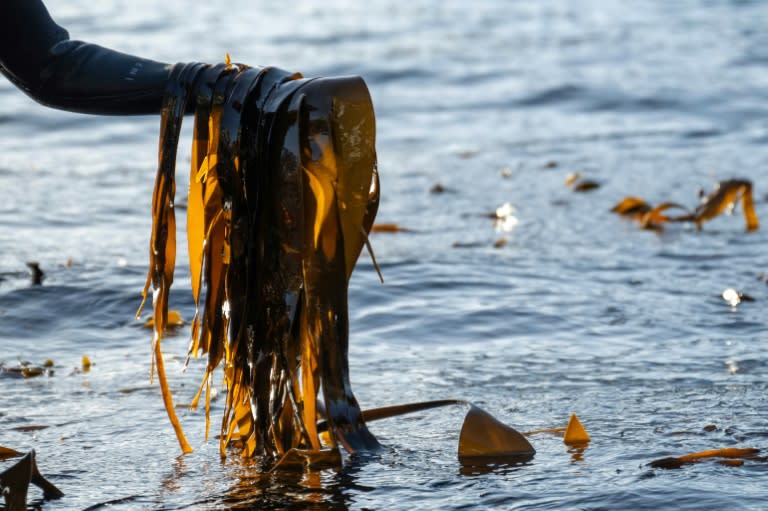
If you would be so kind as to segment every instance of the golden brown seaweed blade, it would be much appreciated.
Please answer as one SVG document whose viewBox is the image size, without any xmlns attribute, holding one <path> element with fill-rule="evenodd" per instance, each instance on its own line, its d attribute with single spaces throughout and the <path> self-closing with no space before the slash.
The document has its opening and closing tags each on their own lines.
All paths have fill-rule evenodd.
<svg viewBox="0 0 768 511">
<path fill-rule="evenodd" d="M 458 452 L 459 460 L 466 465 L 480 462 L 521 461 L 528 461 L 534 456 L 536 451 L 527 439 L 518 431 L 502 423 L 480 408 L 472 405 L 469 410 L 463 424 L 460 435 Z"/>
<path fill-rule="evenodd" d="M 195 89 L 196 97 L 196 106 L 194 120 L 188 195 L 187 220 L 187 234 L 192 294 L 196 309 L 192 327 L 190 354 L 197 356 L 198 349 L 200 321 L 199 311 L 200 291 L 202 282 L 203 249 L 206 232 L 205 211 L 205 194 L 206 178 L 210 168 L 216 164 L 208 158 L 210 131 L 210 119 L 214 87 L 226 67 L 223 63 L 204 71 Z"/>
<path fill-rule="evenodd" d="M 683 455 L 678 458 L 685 462 L 702 459 L 719 457 L 724 458 L 747 458 L 757 455 L 761 450 L 757 448 L 732 448 L 723 448 L 700 451 Z"/>
<path fill-rule="evenodd" d="M 651 210 L 651 206 L 642 199 L 637 197 L 629 196 L 623 199 L 611 208 L 611 211 L 624 216 L 636 216 L 644 214 Z"/>
<path fill-rule="evenodd" d="M 21 456 L 24 454 L 20 452 L 13 449 L 0 446 L 0 460 L 10 458 Z"/>
<path fill-rule="evenodd" d="M 400 226 L 400 225 L 393 223 L 382 223 L 378 224 L 374 224 L 371 229 L 371 233 L 391 233 L 408 232 L 411 230 Z"/>
<path fill-rule="evenodd" d="M 183 452 L 188 453 L 192 450 L 185 437 L 174 408 L 172 396 L 166 379 L 161 344 L 167 322 L 168 296 L 173 279 L 176 252 L 175 237 L 175 218 L 173 205 L 175 190 L 175 164 L 178 139 L 189 90 L 203 67 L 202 63 L 174 66 L 163 100 L 157 174 L 152 203 L 153 222 L 150 246 L 150 268 L 148 274 L 148 280 L 143 293 L 145 300 L 150 282 L 153 288 L 154 324 L 153 353 L 162 395 L 166 410 Z"/>
<path fill-rule="evenodd" d="M 714 218 L 733 206 L 737 201 L 745 183 L 744 181 L 734 180 L 718 182 L 714 189 L 708 196 L 703 199 L 701 203 L 694 212 L 695 222 L 699 225 Z"/>
<path fill-rule="evenodd" d="M 668 457 L 655 460 L 647 464 L 654 468 L 674 469 L 679 468 L 685 464 L 694 463 L 703 460 L 713 458 L 738 459 L 748 459 L 756 456 L 760 451 L 760 449 L 754 448 L 723 448 L 719 449 L 714 449 L 695 452 L 676 457 Z"/>
<path fill-rule="evenodd" d="M 734 207 L 740 199 L 743 203 L 744 214 L 748 232 L 758 230 L 759 224 L 754 208 L 752 193 L 752 183 L 747 180 L 732 179 L 718 183 L 715 188 L 702 202 L 696 209 L 693 214 L 693 220 L 696 224 L 697 228 L 701 229 L 703 223 L 716 217 L 725 211 Z"/>
<path fill-rule="evenodd" d="M 671 218 L 663 214 L 664 211 L 675 208 L 686 210 L 686 208 L 678 203 L 670 202 L 664 202 L 646 212 L 641 216 L 640 221 L 641 227 L 648 229 L 660 229 L 662 224 L 672 220 Z"/>
<path fill-rule="evenodd" d="M 591 438 L 582 424 L 576 415 L 577 414 L 572 414 L 566 427 L 563 438 L 564 443 L 570 446 L 579 447 L 585 447 L 590 442 Z"/>
<path fill-rule="evenodd" d="M 358 109 L 362 93 L 357 89 L 362 82 L 355 79 L 318 79 L 304 87 L 306 116 L 302 130 L 310 142 L 302 154 L 302 165 L 304 169 L 305 237 L 303 268 L 305 287 L 304 297 L 307 331 L 320 355 L 320 371 L 330 429 L 336 439 L 350 452 L 379 448 L 379 443 L 367 429 L 357 401 L 351 391 L 347 354 L 348 348 L 348 332 L 347 291 L 349 275 L 363 244 L 362 228 L 368 206 L 370 185 L 374 169 L 363 166 L 373 161 L 373 156 L 365 158 L 348 153 L 352 148 L 347 141 L 336 141 L 337 119 L 347 100 Z M 348 173 L 363 173 L 366 177 L 340 177 L 339 164 Z M 362 181 L 366 183 L 364 205 L 359 195 Z M 360 143 L 362 150 L 373 150 L 373 142 Z M 337 189 L 336 183 L 341 179 L 344 183 Z M 367 115 L 374 116 L 370 109 Z"/>
<path fill-rule="evenodd" d="M 742 206 L 746 224 L 746 230 L 750 233 L 759 229 L 759 221 L 755 211 L 751 183 L 744 191 L 742 197 Z"/>
</svg>

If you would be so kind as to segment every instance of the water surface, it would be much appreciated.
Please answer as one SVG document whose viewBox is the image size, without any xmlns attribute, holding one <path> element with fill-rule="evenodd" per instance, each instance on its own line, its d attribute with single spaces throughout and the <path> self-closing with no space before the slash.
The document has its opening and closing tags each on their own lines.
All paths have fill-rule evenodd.
<svg viewBox="0 0 768 511">
<path fill-rule="evenodd" d="M 768 465 L 748 462 L 741 469 L 705 463 L 674 471 L 654 471 L 645 465 L 655 458 L 718 447 L 768 447 L 766 284 L 757 277 L 768 269 L 766 229 L 747 235 L 740 212 L 706 224 L 702 232 L 680 225 L 659 235 L 617 218 L 608 209 L 625 194 L 695 206 L 699 190 L 736 176 L 754 181 L 758 216 L 767 224 L 768 110 L 768 13 L 761 2 L 700 0 L 673 2 L 564 1 L 452 0 L 293 2 L 183 2 L 48 0 L 49 10 L 72 36 L 163 61 L 220 61 L 228 51 L 235 61 L 302 71 L 307 76 L 361 75 L 369 85 L 376 109 L 382 200 L 378 221 L 398 223 L 412 231 L 371 237 L 387 283 L 380 285 L 369 259 L 362 257 L 350 286 L 350 363 L 354 392 L 365 407 L 439 398 L 466 398 L 521 430 L 564 425 L 570 413 L 577 413 L 594 439 L 585 452 L 570 451 L 556 436 L 534 436 L 537 456 L 527 465 L 468 470 L 457 462 L 455 449 L 464 409 L 456 408 L 370 424 L 387 449 L 376 455 L 351 459 L 342 470 L 292 477 L 265 477 L 234 457 L 221 462 L 216 441 L 204 442 L 202 413 L 178 410 L 195 452 L 181 457 L 156 385 L 149 385 L 150 335 L 133 317 L 145 276 L 159 119 L 93 117 L 53 111 L 36 104 L 4 80 L 0 83 L 0 361 L 54 359 L 54 376 L 29 379 L 0 379 L 0 445 L 36 451 L 42 469 L 67 495 L 42 507 L 46 510 L 77 510 L 115 499 L 112 509 L 330 508 L 339 509 L 765 509 Z M 163 344 L 176 401 L 188 402 L 196 391 L 202 368 L 197 362 L 182 374 L 188 331 L 183 329 Z M 182 249 L 171 306 L 192 316 L 188 268 Z M 592 193 L 575 194 L 563 184 L 567 174 L 576 170 L 603 185 Z M 486 215 L 508 201 L 518 222 L 509 232 L 497 229 Z M 755 298 L 733 309 L 719 297 L 730 286 Z M 191 121 L 186 123 L 179 155 L 179 176 L 186 176 Z M 31 286 L 26 261 L 38 261 L 47 275 L 42 286 Z M 94 362 L 89 373 L 78 372 L 83 354 Z M 214 425 L 223 412 L 221 400 L 214 402 Z M 447 192 L 429 192 L 439 182 Z M 48 428 L 21 431 L 29 424 Z"/>
</svg>

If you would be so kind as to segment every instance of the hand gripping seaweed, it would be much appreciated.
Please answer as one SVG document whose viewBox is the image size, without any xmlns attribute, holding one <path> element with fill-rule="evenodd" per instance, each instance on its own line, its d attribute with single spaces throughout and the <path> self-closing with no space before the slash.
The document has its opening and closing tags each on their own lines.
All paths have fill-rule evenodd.
<svg viewBox="0 0 768 511">
<path fill-rule="evenodd" d="M 175 66 L 164 97 L 160 134 L 159 163 L 153 196 L 149 270 L 143 298 L 152 286 L 154 315 L 153 355 L 165 405 L 183 452 L 191 451 L 175 413 L 160 346 L 167 321 L 168 297 L 175 265 L 174 187 L 176 150 L 183 115 L 191 101 L 195 110 L 187 218 L 192 295 L 197 308 L 191 329 L 190 356 L 208 355 L 206 371 L 193 405 L 205 395 L 207 433 L 214 370 L 221 365 L 227 393 L 219 446 L 223 456 L 228 445 L 241 445 L 243 457 L 260 457 L 268 467 L 292 449 L 338 452 L 339 444 L 349 452 L 376 448 L 380 444 L 368 430 L 349 381 L 347 284 L 374 220 L 378 205 L 379 189 L 375 151 L 375 125 L 372 105 L 365 83 L 357 77 L 304 79 L 301 75 L 270 67 L 258 68 L 227 63 L 222 65 L 182 64 Z M 321 437 L 317 424 L 322 418 L 330 435 Z"/>
</svg>

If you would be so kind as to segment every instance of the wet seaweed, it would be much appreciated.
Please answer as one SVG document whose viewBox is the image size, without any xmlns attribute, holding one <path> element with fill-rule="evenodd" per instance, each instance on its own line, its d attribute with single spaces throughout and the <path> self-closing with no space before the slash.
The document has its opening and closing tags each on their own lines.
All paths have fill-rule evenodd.
<svg viewBox="0 0 768 511">
<path fill-rule="evenodd" d="M 732 179 L 718 182 L 711 193 L 702 197 L 699 205 L 691 210 L 677 203 L 665 202 L 654 207 L 639 197 L 629 196 L 618 202 L 610 211 L 639 222 L 640 228 L 661 231 L 666 223 L 683 222 L 690 222 L 696 225 L 697 230 L 701 230 L 704 223 L 710 221 L 723 213 L 730 214 L 741 201 L 747 232 L 752 232 L 759 229 L 759 221 L 755 212 L 751 182 L 743 179 Z M 666 211 L 671 209 L 682 209 L 685 213 L 677 215 L 669 215 Z"/>
<path fill-rule="evenodd" d="M 192 64 L 175 66 L 165 97 L 161 120 L 159 162 L 152 203 L 153 224 L 150 245 L 150 267 L 143 295 L 145 300 L 151 286 L 153 298 L 153 359 L 168 415 L 184 452 L 192 451 L 175 412 L 160 348 L 169 321 L 168 296 L 173 279 L 176 254 L 174 204 L 175 159 L 180 127 L 188 102 L 194 101 L 194 122 L 187 219 L 192 292 L 196 310 L 191 323 L 190 357 L 208 356 L 205 374 L 192 405 L 205 401 L 207 433 L 214 371 L 222 366 L 226 400 L 220 435 L 220 449 L 223 457 L 228 447 L 239 446 L 244 457 L 261 457 L 268 467 L 294 448 L 317 453 L 323 448 L 336 452 L 341 445 L 349 452 L 378 448 L 378 442 L 368 430 L 350 384 L 347 356 L 348 344 L 347 285 L 353 269 L 374 222 L 379 196 L 373 112 L 367 89 L 360 78 L 310 79 L 274 67 L 256 68 L 229 62 L 215 66 Z M 316 425 L 321 418 L 327 420 L 331 434 L 321 440 Z"/>
<path fill-rule="evenodd" d="M 745 460 L 764 461 L 764 459 L 757 456 L 761 449 L 754 448 L 740 448 L 731 447 L 727 448 L 713 449 L 690 453 L 681 456 L 673 457 L 667 457 L 655 460 L 647 464 L 652 468 L 671 469 L 677 469 L 687 464 L 697 463 L 706 460 L 713 459 L 720 464 L 728 466 L 742 466 Z"/>
</svg>

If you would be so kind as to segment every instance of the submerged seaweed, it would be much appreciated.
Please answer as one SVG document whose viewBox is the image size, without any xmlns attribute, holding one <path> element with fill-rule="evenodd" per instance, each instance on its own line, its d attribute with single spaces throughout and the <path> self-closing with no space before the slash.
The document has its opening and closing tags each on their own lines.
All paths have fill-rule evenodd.
<svg viewBox="0 0 768 511">
<path fill-rule="evenodd" d="M 208 426 L 214 371 L 222 365 L 227 398 L 221 429 L 220 453 L 236 442 L 245 457 L 261 457 L 269 467 L 292 449 L 337 451 L 340 444 L 349 452 L 375 448 L 380 445 L 367 428 L 349 382 L 347 355 L 348 339 L 347 288 L 351 273 L 373 224 L 379 198 L 373 110 L 365 84 L 360 78 L 310 79 L 276 68 L 256 68 L 228 62 L 215 66 L 188 64 L 175 67 L 165 95 L 161 122 L 159 163 L 152 204 L 153 223 L 150 250 L 150 267 L 143 298 L 152 286 L 154 314 L 153 353 L 165 405 L 183 451 L 191 451 L 176 414 L 166 379 L 160 346 L 168 321 L 168 295 L 173 279 L 176 254 L 174 204 L 175 157 L 181 123 L 189 102 L 194 102 L 195 119 L 187 217 L 192 292 L 196 307 L 189 356 L 208 355 L 206 373 L 192 406 L 204 396 Z M 321 418 L 327 420 L 331 434 L 321 438 L 316 425 Z"/>
</svg>

